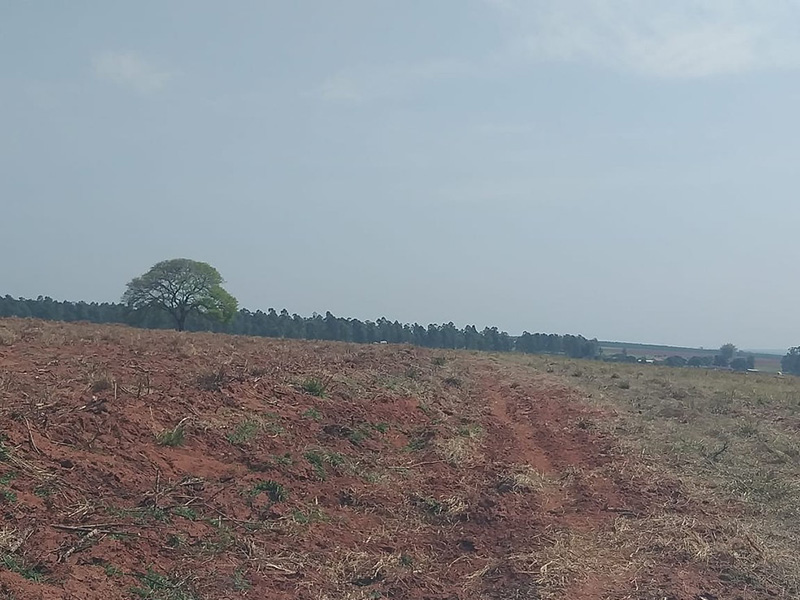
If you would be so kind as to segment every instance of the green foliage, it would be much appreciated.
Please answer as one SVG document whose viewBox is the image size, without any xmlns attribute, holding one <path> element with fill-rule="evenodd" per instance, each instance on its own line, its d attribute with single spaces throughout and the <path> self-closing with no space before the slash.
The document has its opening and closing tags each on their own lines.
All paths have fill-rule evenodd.
<svg viewBox="0 0 800 600">
<path fill-rule="evenodd" d="M 37 583 L 44 582 L 44 570 L 39 566 L 30 566 L 21 558 L 12 554 L 4 554 L 0 559 L 0 566 L 8 570 L 18 574 L 24 578 Z"/>
<path fill-rule="evenodd" d="M 158 443 L 164 446 L 177 447 L 183 445 L 185 436 L 184 425 L 177 425 L 175 428 L 161 432 L 158 436 Z"/>
<path fill-rule="evenodd" d="M 664 360 L 664 365 L 672 367 L 682 367 L 687 365 L 687 361 L 684 357 L 677 355 L 673 355 L 675 356 L 670 356 Z"/>
<path fill-rule="evenodd" d="M 131 588 L 130 593 L 140 598 L 155 600 L 196 600 L 197 597 L 189 591 L 186 579 L 181 579 L 171 578 L 149 569 L 145 574 L 137 574 L 136 576 L 139 581 L 139 585 Z"/>
<path fill-rule="evenodd" d="M 322 398 L 326 396 L 326 386 L 325 382 L 318 378 L 310 377 L 301 382 L 300 387 L 302 390 L 311 395 Z"/>
<path fill-rule="evenodd" d="M 159 262 L 146 273 L 128 283 L 127 289 L 122 298 L 122 302 L 131 310 L 137 311 L 153 309 L 165 312 L 172 318 L 177 329 L 181 331 L 185 328 L 186 320 L 191 314 L 198 314 L 215 321 L 229 322 L 236 313 L 238 304 L 235 298 L 221 287 L 224 282 L 218 271 L 209 264 L 188 259 L 181 258 Z"/>
<path fill-rule="evenodd" d="M 306 418 L 312 419 L 318 421 L 322 419 L 323 417 L 322 413 L 316 408 L 312 407 L 305 411 L 302 416 Z"/>
<path fill-rule="evenodd" d="M 258 421 L 252 420 L 245 420 L 237 426 L 236 430 L 227 436 L 228 441 L 234 444 L 239 445 L 247 443 L 253 439 L 258 433 L 261 427 Z"/>
<path fill-rule="evenodd" d="M 293 460 L 291 454 L 287 452 L 282 455 L 275 455 L 271 457 L 273 461 L 277 464 L 281 466 L 290 466 L 293 464 Z"/>
<path fill-rule="evenodd" d="M 308 509 L 309 510 L 303 511 L 298 509 L 292 510 L 292 520 L 296 523 L 303 525 L 306 525 L 315 522 L 328 520 L 325 514 L 320 508 L 315 506 Z"/>
<path fill-rule="evenodd" d="M 720 347 L 718 354 L 714 356 L 713 363 L 716 366 L 727 367 L 730 363 L 737 351 L 737 349 L 735 345 L 731 343 L 726 343 Z"/>
<path fill-rule="evenodd" d="M 234 573 L 231 579 L 232 586 L 235 591 L 241 592 L 245 592 L 251 589 L 252 585 L 246 576 L 242 569 L 237 569 Z"/>
<path fill-rule="evenodd" d="M 40 498 L 47 498 L 51 496 L 56 492 L 56 488 L 51 484 L 43 484 L 35 487 L 33 491 L 34 495 Z"/>
<path fill-rule="evenodd" d="M 288 492 L 282 484 L 272 480 L 258 481 L 251 489 L 249 492 L 250 497 L 255 497 L 264 492 L 266 492 L 271 502 L 274 503 L 283 502 L 287 500 L 288 496 Z"/>
<path fill-rule="evenodd" d="M 467 424 L 459 427 L 457 432 L 459 436 L 471 439 L 475 439 L 481 437 L 483 434 L 483 429 L 481 425 L 477 424 Z"/>
<path fill-rule="evenodd" d="M 197 514 L 195 510 L 188 506 L 177 506 L 171 509 L 171 514 L 193 521 L 197 520 Z"/>
<path fill-rule="evenodd" d="M 800 375 L 800 346 L 790 348 L 786 355 L 781 360 L 781 368 L 783 372 L 796 375 Z"/>
<path fill-rule="evenodd" d="M 382 422 L 374 424 L 373 423 L 373 428 L 379 432 L 383 434 L 387 433 L 388 432 L 390 428 L 389 424 Z"/>
<path fill-rule="evenodd" d="M 121 570 L 110 563 L 106 562 L 102 564 L 104 572 L 107 577 L 114 577 L 121 576 L 125 573 Z"/>
<path fill-rule="evenodd" d="M 0 476 L 0 494 L 6 503 L 12 504 L 17 502 L 17 494 L 12 490 L 7 487 L 16 476 L 14 472 L 10 472 Z"/>
<path fill-rule="evenodd" d="M 335 468 L 341 466 L 346 462 L 344 457 L 340 454 L 336 452 L 331 452 L 316 449 L 307 451 L 304 456 L 311 465 L 314 472 L 318 479 L 325 480 L 327 477 L 326 465 Z"/>
<path fill-rule="evenodd" d="M 359 446 L 370 437 L 368 430 L 362 427 L 357 428 L 353 429 L 348 433 L 347 438 L 354 446 Z"/>
<path fill-rule="evenodd" d="M 748 368 L 751 368 L 746 357 L 735 357 L 730 363 L 730 368 L 736 371 L 747 371 Z"/>
<path fill-rule="evenodd" d="M 225 292 L 218 291 L 211 294 L 207 305 L 200 303 L 176 304 L 163 288 L 149 297 L 145 290 L 159 282 L 159 275 L 174 276 L 174 272 L 160 266 L 170 262 L 204 265 L 183 258 L 158 264 L 146 274 L 130 282 L 121 304 L 56 301 L 48 297 L 33 299 L 0 297 L 0 318 L 13 316 L 66 321 L 87 321 L 95 323 L 121 323 L 150 328 L 178 327 L 193 331 L 213 331 L 234 334 L 298 339 L 335 340 L 357 343 L 376 343 L 384 340 L 390 343 L 407 343 L 429 348 L 483 350 L 487 351 L 559 354 L 582 358 L 596 358 L 602 354 L 598 340 L 588 340 L 582 336 L 535 333 L 526 333 L 516 338 L 491 326 L 479 331 L 472 325 L 459 329 L 452 323 L 423 325 L 417 324 L 404 324 L 384 318 L 372 321 L 336 317 L 330 313 L 305 317 L 284 310 L 252 311 L 244 309 L 236 310 L 236 300 Z M 406 377 L 416 379 L 425 371 L 412 365 L 406 369 Z M 449 360 L 444 356 L 435 356 L 431 361 L 434 366 L 442 367 Z M 250 371 L 255 376 L 266 373 L 262 367 Z M 8 339 L 16 339 L 12 330 Z"/>
<path fill-rule="evenodd" d="M 708 367 L 712 365 L 714 359 L 709 356 L 693 356 L 688 359 L 687 365 L 691 367 Z"/>
</svg>

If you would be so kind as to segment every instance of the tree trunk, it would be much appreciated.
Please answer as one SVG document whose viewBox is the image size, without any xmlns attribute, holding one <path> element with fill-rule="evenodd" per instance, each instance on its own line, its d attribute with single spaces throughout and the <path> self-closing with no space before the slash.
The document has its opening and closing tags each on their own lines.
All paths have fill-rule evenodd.
<svg viewBox="0 0 800 600">
<path fill-rule="evenodd" d="M 177 327 L 177 331 L 181 332 L 184 331 L 186 318 L 187 318 L 187 313 L 180 311 L 177 316 L 175 316 L 176 323 Z"/>
</svg>

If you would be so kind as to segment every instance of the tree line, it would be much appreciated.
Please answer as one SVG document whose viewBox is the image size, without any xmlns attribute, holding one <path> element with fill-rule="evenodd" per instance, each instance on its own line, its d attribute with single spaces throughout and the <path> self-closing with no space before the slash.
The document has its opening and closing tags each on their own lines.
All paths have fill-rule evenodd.
<svg viewBox="0 0 800 600">
<path fill-rule="evenodd" d="M 230 321 L 224 322 L 196 312 L 187 315 L 183 328 L 188 331 L 205 331 L 231 334 L 295 339 L 326 340 L 359 343 L 407 343 L 429 348 L 460 349 L 505 352 L 515 351 L 536 354 L 561 354 L 576 358 L 598 358 L 601 353 L 599 342 L 579 335 L 533 334 L 526 332 L 517 338 L 495 327 L 486 327 L 481 330 L 472 325 L 461 328 L 452 323 L 422 325 L 418 324 L 406 324 L 384 318 L 373 321 L 338 317 L 329 312 L 305 317 L 282 310 L 252 311 L 243 308 L 236 311 Z M 167 312 L 146 309 L 131 309 L 128 304 L 60 301 L 41 296 L 35 299 L 15 298 L 7 295 L 0 298 L 0 317 L 23 317 L 72 322 L 83 321 L 100 324 L 125 324 L 141 328 L 168 329 L 175 327 L 174 319 Z"/>
</svg>

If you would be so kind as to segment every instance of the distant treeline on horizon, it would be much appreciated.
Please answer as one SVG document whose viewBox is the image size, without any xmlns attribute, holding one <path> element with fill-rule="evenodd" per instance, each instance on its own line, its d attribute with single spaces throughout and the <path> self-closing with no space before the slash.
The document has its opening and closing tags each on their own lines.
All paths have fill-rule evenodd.
<svg viewBox="0 0 800 600">
<path fill-rule="evenodd" d="M 339 341 L 358 343 L 406 343 L 430 348 L 461 349 L 506 352 L 514 351 L 533 354 L 562 354 L 575 358 L 598 358 L 602 353 L 600 343 L 595 339 L 590 340 L 580 335 L 562 335 L 524 332 L 521 336 L 514 337 L 491 326 L 479 331 L 473 324 L 460 329 L 452 323 L 423 325 L 415 324 L 403 324 L 383 318 L 371 321 L 337 317 L 328 312 L 307 317 L 271 309 L 265 312 L 240 309 L 230 323 L 222 324 L 192 314 L 186 324 L 186 331 L 201 331 L 278 338 Z M 82 321 L 100 324 L 124 324 L 136 327 L 155 329 L 171 329 L 174 323 L 167 314 L 155 311 L 139 312 L 130 310 L 124 304 L 108 303 L 58 301 L 40 295 L 36 300 L 6 296 L 0 298 L 0 317 L 16 317 L 73 322 Z"/>
</svg>

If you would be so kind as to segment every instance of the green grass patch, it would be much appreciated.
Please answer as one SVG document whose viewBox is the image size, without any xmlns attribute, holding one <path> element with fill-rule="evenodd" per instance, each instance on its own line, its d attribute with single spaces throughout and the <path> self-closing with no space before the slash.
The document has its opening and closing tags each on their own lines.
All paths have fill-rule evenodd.
<svg viewBox="0 0 800 600">
<path fill-rule="evenodd" d="M 327 389 L 326 383 L 321 379 L 314 377 L 308 377 L 300 383 L 300 389 L 309 394 L 316 397 L 322 398 L 326 397 Z"/>
<path fill-rule="evenodd" d="M 17 502 L 18 498 L 16 493 L 8 487 L 12 481 L 16 478 L 16 474 L 13 472 L 8 472 L 1 476 L 0 477 L 0 495 L 6 503 L 13 504 Z"/>
<path fill-rule="evenodd" d="M 181 579 L 167 576 L 160 574 L 149 568 L 145 574 L 137 574 L 136 576 L 139 581 L 138 585 L 133 587 L 129 590 L 131 594 L 139 598 L 155 600 L 197 600 L 197 597 L 190 591 L 188 583 L 188 578 Z"/>
<path fill-rule="evenodd" d="M 45 581 L 45 573 L 42 567 L 38 565 L 30 566 L 23 558 L 10 554 L 4 554 L 0 559 L 0 566 L 8 570 L 18 574 L 24 578 L 33 582 L 40 583 Z"/>
<path fill-rule="evenodd" d="M 252 499 L 263 493 L 266 493 L 272 503 L 277 503 L 286 501 L 288 498 L 288 492 L 283 485 L 273 480 L 264 480 L 255 483 L 248 493 L 248 494 Z"/>
<path fill-rule="evenodd" d="M 305 411 L 302 415 L 303 418 L 311 419 L 316 421 L 320 421 L 323 417 L 323 414 L 316 408 L 312 407 Z"/>
<path fill-rule="evenodd" d="M 193 521 L 197 520 L 198 517 L 196 511 L 192 508 L 188 506 L 178 506 L 171 509 L 171 514 Z"/>
<path fill-rule="evenodd" d="M 238 424 L 235 430 L 228 435 L 227 438 L 230 443 L 237 445 L 247 444 L 257 436 L 261 428 L 260 422 L 250 419 L 248 419 Z"/>
<path fill-rule="evenodd" d="M 336 452 L 330 452 L 323 450 L 316 449 L 305 452 L 304 456 L 311 465 L 314 473 L 317 478 L 324 481 L 327 477 L 327 467 L 337 468 L 345 464 L 346 460 L 344 456 Z"/>
<path fill-rule="evenodd" d="M 182 446 L 185 440 L 185 433 L 183 425 L 177 425 L 175 428 L 163 431 L 157 437 L 158 443 L 163 446 L 175 447 Z"/>
<path fill-rule="evenodd" d="M 326 521 L 327 517 L 323 511 L 318 507 L 311 507 L 304 510 L 295 509 L 292 512 L 291 518 L 296 524 L 307 525 L 315 522 Z"/>
</svg>

